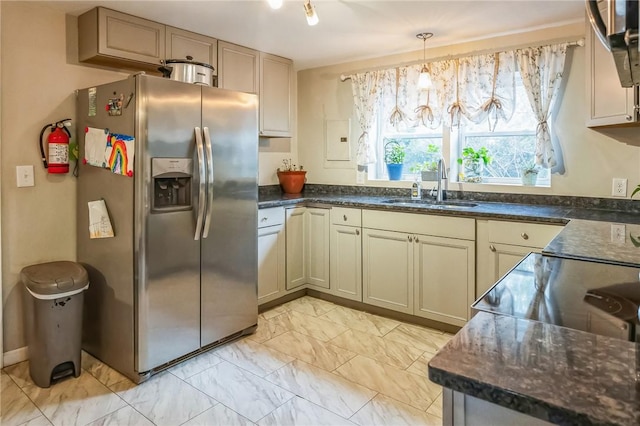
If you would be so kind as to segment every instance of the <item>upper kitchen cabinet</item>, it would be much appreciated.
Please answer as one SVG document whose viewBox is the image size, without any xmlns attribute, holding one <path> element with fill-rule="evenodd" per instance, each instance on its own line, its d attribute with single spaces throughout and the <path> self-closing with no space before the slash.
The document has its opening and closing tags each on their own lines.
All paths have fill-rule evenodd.
<svg viewBox="0 0 640 426">
<path fill-rule="evenodd" d="M 640 112 L 638 108 L 639 100 L 639 87 L 623 88 L 620 83 L 612 55 L 605 48 L 595 35 L 593 30 L 587 21 L 586 52 L 587 70 L 586 74 L 587 92 L 587 104 L 588 108 L 587 121 L 587 127 L 612 126 L 634 126 L 640 123 Z"/>
<path fill-rule="evenodd" d="M 260 136 L 269 137 L 291 137 L 291 110 L 293 62 L 288 59 L 261 52 L 260 57 Z"/>
<path fill-rule="evenodd" d="M 218 55 L 218 40 L 213 38 L 194 33 L 177 28 L 166 26 L 166 51 L 165 55 L 166 59 L 187 59 L 189 56 L 194 61 L 208 64 L 214 67 L 214 75 L 217 75 L 218 67 L 217 61 Z"/>
<path fill-rule="evenodd" d="M 248 93 L 259 94 L 259 68 L 260 70 L 259 57 L 260 53 L 258 51 L 223 41 L 218 41 L 218 62 L 219 66 L 218 81 L 218 87 L 226 89 L 244 92 Z"/>
<path fill-rule="evenodd" d="M 165 25 L 101 7 L 97 7 L 78 17 L 78 58 L 80 62 L 84 62 L 103 65 L 156 71 L 165 54 Z"/>
</svg>

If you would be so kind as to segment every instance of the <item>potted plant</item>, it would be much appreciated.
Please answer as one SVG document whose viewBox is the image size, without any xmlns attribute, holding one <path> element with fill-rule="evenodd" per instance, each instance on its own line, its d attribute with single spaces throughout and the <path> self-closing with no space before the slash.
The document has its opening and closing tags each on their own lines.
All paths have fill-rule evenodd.
<svg viewBox="0 0 640 426">
<path fill-rule="evenodd" d="M 434 144 L 429 144 L 427 148 L 426 157 L 426 161 L 418 165 L 412 167 L 412 172 L 421 172 L 421 181 L 433 181 L 437 180 L 437 176 L 438 162 L 441 157 L 440 152 L 440 147 Z"/>
<path fill-rule="evenodd" d="M 521 170 L 521 176 L 523 185 L 528 186 L 535 186 L 537 178 L 539 171 L 538 167 L 533 163 L 527 163 Z"/>
<path fill-rule="evenodd" d="M 303 166 L 297 166 L 292 163 L 291 159 L 283 159 L 283 167 L 277 169 L 277 175 L 281 186 L 284 192 L 290 194 L 298 194 L 301 192 L 306 181 L 306 171 L 303 170 Z"/>
<path fill-rule="evenodd" d="M 404 161 L 406 155 L 405 148 L 396 141 L 391 139 L 385 146 L 385 161 L 387 168 L 389 180 L 400 180 L 402 177 L 402 172 Z"/>
<path fill-rule="evenodd" d="M 488 165 L 492 160 L 486 147 L 482 147 L 477 150 L 471 147 L 465 147 L 462 151 L 462 157 L 457 159 L 458 164 L 462 167 L 459 172 L 460 181 L 477 183 L 482 181 L 482 177 L 484 166 Z"/>
</svg>

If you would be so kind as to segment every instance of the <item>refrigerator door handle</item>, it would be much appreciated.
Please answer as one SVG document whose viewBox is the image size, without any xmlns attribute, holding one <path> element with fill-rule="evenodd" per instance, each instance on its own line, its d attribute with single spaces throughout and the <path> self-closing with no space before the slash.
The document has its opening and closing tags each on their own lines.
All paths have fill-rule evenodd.
<svg viewBox="0 0 640 426">
<path fill-rule="evenodd" d="M 205 211 L 205 188 L 207 176 L 204 154 L 204 150 L 201 129 L 195 126 L 194 130 L 196 142 L 196 148 L 198 160 L 199 178 L 198 212 L 195 231 L 194 240 L 199 240 L 202 232 L 203 219 Z"/>
<path fill-rule="evenodd" d="M 210 229 L 212 212 L 213 196 L 214 171 L 213 168 L 212 145 L 209 129 L 208 127 L 203 127 L 205 146 L 206 152 L 208 173 L 207 190 L 207 205 L 205 221 L 204 225 L 203 238 L 207 238 Z"/>
</svg>

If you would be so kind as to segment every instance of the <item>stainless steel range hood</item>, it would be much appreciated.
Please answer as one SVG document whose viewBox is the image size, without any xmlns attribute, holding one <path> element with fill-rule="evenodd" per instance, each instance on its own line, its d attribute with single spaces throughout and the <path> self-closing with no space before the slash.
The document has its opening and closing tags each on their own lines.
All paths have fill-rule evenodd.
<svg viewBox="0 0 640 426">
<path fill-rule="evenodd" d="M 616 0 L 604 0 L 607 5 L 606 9 L 607 23 L 605 23 L 598 6 L 599 0 L 586 0 L 587 12 L 590 22 L 597 36 L 607 49 L 612 53 L 622 87 L 631 87 L 635 85 L 640 85 L 640 58 L 638 40 L 638 26 L 640 18 L 639 0 L 628 1 Z"/>
</svg>

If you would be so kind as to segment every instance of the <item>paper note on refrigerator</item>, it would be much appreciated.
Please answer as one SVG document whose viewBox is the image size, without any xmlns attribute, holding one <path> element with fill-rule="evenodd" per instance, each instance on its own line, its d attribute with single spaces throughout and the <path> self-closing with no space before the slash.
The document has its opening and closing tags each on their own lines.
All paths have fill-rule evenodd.
<svg viewBox="0 0 640 426">
<path fill-rule="evenodd" d="M 107 142 L 107 138 L 108 136 L 104 129 L 85 127 L 85 144 L 84 163 L 94 166 L 101 167 L 106 167 L 105 153 L 105 149 Z"/>
<path fill-rule="evenodd" d="M 113 229 L 104 200 L 88 201 L 89 215 L 89 231 L 91 239 L 114 237 Z"/>
<path fill-rule="evenodd" d="M 108 139 L 105 151 L 104 152 L 104 156 L 107 161 L 107 166 L 113 173 L 125 175 L 131 177 L 133 176 L 133 168 L 135 145 L 135 138 L 132 136 L 114 133 L 110 133 Z"/>
</svg>

